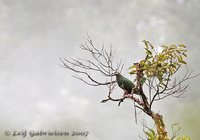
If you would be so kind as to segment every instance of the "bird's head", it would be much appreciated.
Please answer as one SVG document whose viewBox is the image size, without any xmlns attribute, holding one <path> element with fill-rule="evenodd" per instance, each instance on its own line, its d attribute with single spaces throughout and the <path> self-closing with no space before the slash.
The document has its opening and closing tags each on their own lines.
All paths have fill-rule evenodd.
<svg viewBox="0 0 200 140">
<path fill-rule="evenodd" d="M 114 74 L 117 78 L 118 77 L 121 75 L 119 72 L 115 72 Z"/>
</svg>

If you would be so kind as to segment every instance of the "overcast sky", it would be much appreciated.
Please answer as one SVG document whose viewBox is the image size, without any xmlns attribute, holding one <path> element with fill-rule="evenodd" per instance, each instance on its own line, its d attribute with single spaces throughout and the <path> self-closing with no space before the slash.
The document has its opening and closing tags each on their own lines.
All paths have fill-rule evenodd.
<svg viewBox="0 0 200 140">
<path fill-rule="evenodd" d="M 133 105 L 132 101 L 127 101 L 119 108 L 116 103 L 99 104 L 101 100 L 107 97 L 107 91 L 106 87 L 91 87 L 71 77 L 72 72 L 66 70 L 60 67 L 59 57 L 64 57 L 68 58 L 81 56 L 87 58 L 87 56 L 80 51 L 79 45 L 87 40 L 87 32 L 98 47 L 103 43 L 107 46 L 111 44 L 116 51 L 117 58 L 122 58 L 125 67 L 124 72 L 127 77 L 129 77 L 127 68 L 133 63 L 141 59 L 144 54 L 142 40 L 147 39 L 157 46 L 163 44 L 179 44 L 183 43 L 188 46 L 189 56 L 188 61 L 189 67 L 198 73 L 200 67 L 199 60 L 200 44 L 199 40 L 200 32 L 200 0 L 89 0 L 0 0 L 0 107 L 0 121 L 1 131 L 0 136 L 4 139 L 21 139 L 21 137 L 8 137 L 4 136 L 4 130 L 50 130 L 77 131 L 82 130 L 90 132 L 87 138 L 80 138 L 78 139 L 99 140 L 120 140 L 124 139 L 128 140 L 139 139 L 139 135 L 143 135 L 142 128 L 140 122 L 144 119 L 151 125 L 151 119 L 142 114 L 138 115 L 139 123 L 135 124 Z M 191 89 L 184 100 L 167 99 L 161 105 L 154 106 L 160 113 L 170 117 L 167 123 L 172 124 L 180 119 L 181 114 L 187 115 L 189 112 L 180 111 L 182 106 L 186 105 L 189 106 L 191 101 L 199 109 L 199 77 L 190 82 Z M 186 128 L 182 128 L 188 130 L 188 135 L 195 139 L 196 133 L 190 131 Z M 44 137 L 38 137 L 37 139 L 51 139 Z M 57 139 L 67 139 L 62 137 L 57 137 Z M 26 139 L 32 139 L 27 136 Z"/>
</svg>

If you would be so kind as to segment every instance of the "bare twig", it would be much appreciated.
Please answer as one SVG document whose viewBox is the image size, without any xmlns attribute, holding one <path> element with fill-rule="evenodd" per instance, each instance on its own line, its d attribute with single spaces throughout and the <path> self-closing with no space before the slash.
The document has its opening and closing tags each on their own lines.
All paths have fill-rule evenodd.
<svg viewBox="0 0 200 140">
<path fill-rule="evenodd" d="M 122 71 L 123 67 L 121 61 L 115 65 L 113 63 L 113 53 L 112 46 L 110 46 L 109 51 L 105 50 L 104 45 L 99 49 L 96 48 L 92 41 L 88 35 L 88 38 L 84 45 L 82 44 L 80 47 L 82 50 L 88 52 L 92 58 L 93 59 L 79 59 L 81 58 L 73 59 L 75 58 L 70 59 L 64 58 L 60 58 L 60 60 L 62 63 L 61 67 L 68 69 L 76 73 L 77 74 L 72 76 L 91 86 L 111 85 L 117 81 L 112 78 L 113 77 L 114 77 L 116 72 L 118 72 Z M 100 74 L 106 78 L 106 80 L 104 81 L 100 81 L 93 77 L 91 73 L 92 72 L 94 72 L 95 75 Z"/>
<path fill-rule="evenodd" d="M 152 89 L 152 87 L 155 89 L 156 86 L 157 88 L 157 89 L 155 93 L 151 93 L 151 95 L 153 95 L 152 99 L 150 101 L 150 109 L 152 106 L 153 102 L 161 100 L 169 96 L 175 97 L 178 98 L 180 97 L 188 90 L 189 86 L 190 85 L 185 82 L 188 81 L 188 80 L 196 77 L 200 74 L 193 75 L 193 71 L 189 72 L 188 68 L 186 66 L 186 71 L 182 78 L 180 79 L 179 80 L 176 76 L 173 81 L 172 78 L 173 77 L 169 74 L 167 75 L 166 82 L 164 84 L 158 83 L 157 84 L 151 83 L 151 85 L 150 87 L 148 83 L 149 88 Z"/>
<path fill-rule="evenodd" d="M 74 72 L 75 74 L 71 75 L 75 78 L 83 82 L 88 85 L 93 86 L 107 86 L 109 90 L 108 93 L 108 98 L 104 100 L 102 100 L 102 103 L 110 100 L 119 102 L 118 105 L 122 103 L 125 98 L 126 97 L 123 97 L 118 99 L 114 99 L 110 96 L 112 92 L 116 86 L 116 82 L 115 75 L 116 72 L 121 72 L 123 68 L 123 66 L 122 61 L 117 62 L 113 61 L 114 55 L 112 47 L 111 45 L 107 51 L 103 45 L 98 49 L 94 44 L 90 38 L 89 35 L 87 41 L 83 44 L 80 45 L 80 49 L 89 54 L 90 58 L 91 59 L 83 59 L 79 58 L 75 59 L 74 58 L 70 59 L 64 58 L 59 58 L 62 63 L 61 67 L 65 68 Z M 99 75 L 104 77 L 102 78 L 101 76 L 101 80 L 97 79 L 99 74 L 101 74 Z"/>
</svg>

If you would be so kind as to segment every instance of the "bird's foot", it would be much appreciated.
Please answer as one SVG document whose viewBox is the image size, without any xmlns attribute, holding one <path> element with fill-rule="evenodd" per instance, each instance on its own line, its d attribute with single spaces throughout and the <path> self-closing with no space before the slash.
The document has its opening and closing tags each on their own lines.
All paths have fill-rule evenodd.
<svg viewBox="0 0 200 140">
<path fill-rule="evenodd" d="M 127 91 L 125 91 L 123 97 L 124 98 L 128 95 L 129 95 Z"/>
</svg>

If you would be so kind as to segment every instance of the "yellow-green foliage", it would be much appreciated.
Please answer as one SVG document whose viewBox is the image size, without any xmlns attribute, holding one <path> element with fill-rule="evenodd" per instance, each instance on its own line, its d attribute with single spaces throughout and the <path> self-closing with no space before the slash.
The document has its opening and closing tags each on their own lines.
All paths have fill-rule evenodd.
<svg viewBox="0 0 200 140">
<path fill-rule="evenodd" d="M 145 132 L 147 139 L 148 140 L 158 140 L 158 137 L 156 133 L 153 129 L 148 128 L 148 131 Z M 183 137 L 176 138 L 172 138 L 169 140 L 192 140 L 187 136 L 181 136 Z"/>
<path fill-rule="evenodd" d="M 187 136 L 183 136 L 177 139 L 178 140 L 192 140 Z"/>
<path fill-rule="evenodd" d="M 184 58 L 188 56 L 186 54 L 187 50 L 186 49 L 185 50 L 186 46 L 181 44 L 177 46 L 178 45 L 169 45 L 171 46 L 163 45 L 161 47 L 162 51 L 161 52 L 157 52 L 155 47 L 148 41 L 144 40 L 145 47 L 146 53 L 146 58 L 142 60 L 139 62 L 142 67 L 143 72 L 146 76 L 147 78 L 150 77 L 157 77 L 160 82 L 162 83 L 165 81 L 165 77 L 168 75 L 173 75 L 179 68 L 181 66 L 185 64 Z M 134 65 L 130 67 L 131 71 L 130 74 L 136 74 L 136 66 Z"/>
<path fill-rule="evenodd" d="M 146 137 L 147 135 L 148 140 L 158 140 L 158 138 L 156 133 L 153 129 L 147 128 L 150 130 L 146 132 L 145 131 Z"/>
</svg>

